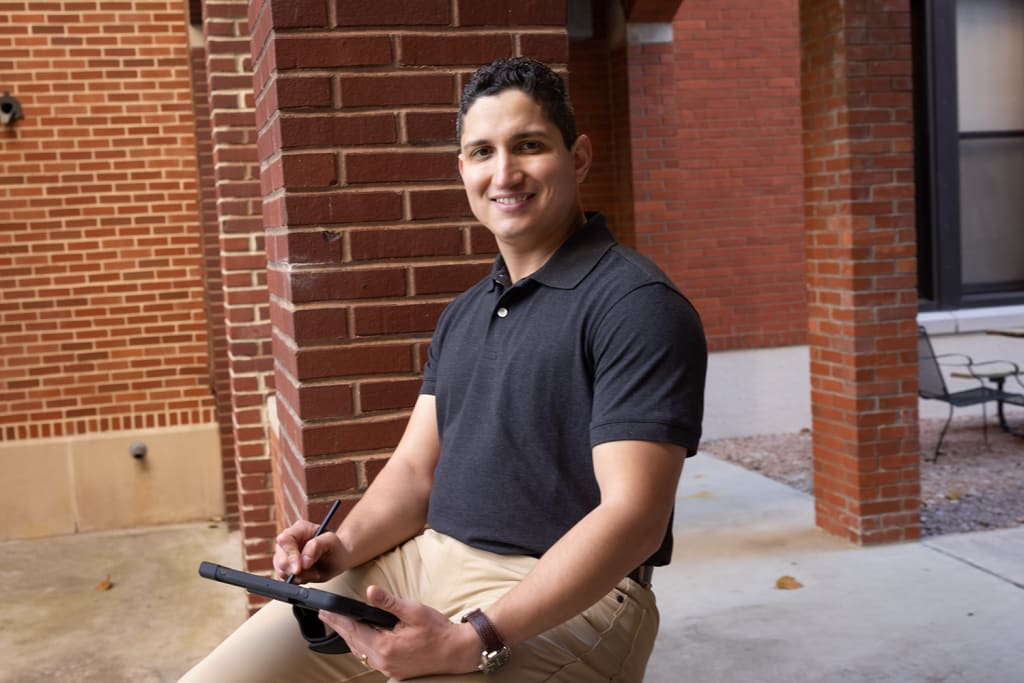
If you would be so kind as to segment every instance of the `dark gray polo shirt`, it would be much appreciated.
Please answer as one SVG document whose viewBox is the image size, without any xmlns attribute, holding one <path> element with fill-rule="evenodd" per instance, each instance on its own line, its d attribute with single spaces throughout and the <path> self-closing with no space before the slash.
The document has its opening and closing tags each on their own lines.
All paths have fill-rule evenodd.
<svg viewBox="0 0 1024 683">
<path fill-rule="evenodd" d="M 541 555 L 601 501 L 593 469 L 592 447 L 615 440 L 646 440 L 678 444 L 695 453 L 700 439 L 707 350 L 697 311 L 652 262 L 614 241 L 601 214 L 595 214 L 536 272 L 512 285 L 500 256 L 489 276 L 454 300 L 443 312 L 432 340 L 421 393 L 436 395 L 441 452 L 429 506 L 428 525 L 473 547 L 503 554 Z M 666 564 L 671 558 L 671 528 L 661 549 L 649 563 Z"/>
</svg>

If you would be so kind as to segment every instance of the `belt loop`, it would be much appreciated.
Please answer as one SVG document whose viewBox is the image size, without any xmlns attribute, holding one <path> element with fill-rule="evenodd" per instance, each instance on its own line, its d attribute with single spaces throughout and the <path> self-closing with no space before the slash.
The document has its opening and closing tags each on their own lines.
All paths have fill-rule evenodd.
<svg viewBox="0 0 1024 683">
<path fill-rule="evenodd" d="M 652 580 L 654 568 L 652 565 L 642 565 L 631 572 L 627 577 L 638 583 L 646 589 L 650 589 L 652 585 Z"/>
</svg>

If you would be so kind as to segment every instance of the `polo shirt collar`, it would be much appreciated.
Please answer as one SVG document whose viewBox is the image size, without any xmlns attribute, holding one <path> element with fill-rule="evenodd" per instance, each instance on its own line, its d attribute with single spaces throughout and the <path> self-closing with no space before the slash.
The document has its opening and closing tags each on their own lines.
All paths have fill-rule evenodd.
<svg viewBox="0 0 1024 683">
<path fill-rule="evenodd" d="M 540 269 L 525 278 L 556 289 L 573 289 L 589 274 L 608 250 L 614 245 L 615 241 L 608 228 L 605 217 L 600 212 L 586 212 L 587 222 L 572 234 L 568 238 Z M 511 286 L 507 269 L 500 253 L 492 269 L 491 276 L 494 283 L 506 288 Z"/>
</svg>

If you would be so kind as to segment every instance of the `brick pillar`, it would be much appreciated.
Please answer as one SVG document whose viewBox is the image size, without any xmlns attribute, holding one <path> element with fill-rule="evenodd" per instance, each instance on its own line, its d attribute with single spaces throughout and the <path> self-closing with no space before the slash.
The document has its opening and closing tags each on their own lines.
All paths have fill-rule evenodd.
<svg viewBox="0 0 1024 683">
<path fill-rule="evenodd" d="M 679 2 L 632 2 L 631 13 L 626 15 L 625 38 L 622 55 L 625 59 L 626 99 L 628 103 L 629 141 L 628 165 L 632 181 L 632 210 L 635 248 L 658 262 L 675 281 L 682 282 L 678 269 L 673 273 L 673 244 L 684 229 L 673 184 L 680 165 L 680 153 L 678 133 L 680 120 L 676 96 L 672 19 Z"/>
<path fill-rule="evenodd" d="M 189 9 L 200 12 L 198 16 L 190 16 L 190 60 L 192 71 L 194 122 L 196 133 L 196 153 L 198 169 L 199 211 L 203 257 L 203 275 L 208 347 L 208 384 L 214 398 L 220 445 L 224 494 L 224 516 L 230 527 L 236 528 L 238 524 L 238 500 L 229 369 L 227 359 L 227 341 L 224 312 L 223 284 L 220 263 L 219 221 L 217 211 L 216 182 L 213 159 L 213 140 L 210 119 L 205 43 L 202 33 L 201 4 Z"/>
<path fill-rule="evenodd" d="M 244 566 L 251 571 L 263 571 L 271 568 L 274 526 L 271 466 L 264 412 L 266 399 L 273 386 L 265 252 L 259 183 L 249 35 L 246 0 L 204 0 L 203 5 L 214 175 L 217 209 L 227 371 L 230 390 L 239 527 L 242 533 Z"/>
<path fill-rule="evenodd" d="M 588 177 L 581 187 L 582 204 L 586 210 L 601 210 L 608 218 L 610 228 L 619 242 L 635 247 L 631 161 L 629 102 L 626 93 L 628 89 L 628 62 L 623 34 L 625 25 L 621 13 L 612 11 L 605 3 L 595 2 L 584 26 L 569 38 L 569 91 L 574 106 L 578 131 L 592 139 L 594 156 Z M 618 0 L 609 0 L 617 9 Z"/>
<path fill-rule="evenodd" d="M 805 173 L 805 216 L 808 246 L 809 336 L 811 355 L 813 428 L 817 524 L 826 530 L 865 545 L 920 537 L 920 495 L 915 334 L 917 308 L 913 187 L 910 18 L 909 3 L 843 2 L 839 0 L 801 0 L 801 26 Z"/>
<path fill-rule="evenodd" d="M 487 274 L 495 249 L 488 233 L 472 221 L 457 170 L 454 122 L 462 82 L 482 63 L 528 51 L 565 55 L 565 1 L 534 3 L 463 0 L 292 2 L 254 0 L 250 7 L 262 187 L 267 244 L 279 429 L 276 496 L 286 524 L 300 517 L 318 518 L 336 496 L 350 509 L 397 443 L 417 394 L 427 345 L 439 314 L 452 297 Z"/>
<path fill-rule="evenodd" d="M 677 103 L 675 96 L 672 18 L 680 0 L 672 2 L 608 0 L 591 4 L 590 33 L 571 42 L 570 92 L 576 106 L 580 132 L 587 133 L 594 141 L 595 157 L 589 178 L 582 188 L 583 206 L 607 213 L 616 238 L 646 254 L 669 272 L 680 218 L 674 211 L 675 199 L 672 186 L 679 164 Z"/>
</svg>

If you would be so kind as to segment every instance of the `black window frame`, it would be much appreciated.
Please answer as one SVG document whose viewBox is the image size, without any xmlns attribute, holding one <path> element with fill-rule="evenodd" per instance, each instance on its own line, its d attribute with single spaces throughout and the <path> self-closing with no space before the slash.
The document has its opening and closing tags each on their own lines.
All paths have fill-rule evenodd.
<svg viewBox="0 0 1024 683">
<path fill-rule="evenodd" d="M 959 132 L 956 44 L 956 0 L 911 0 L 914 96 L 915 192 L 919 310 L 932 311 L 1024 304 L 1024 281 L 1012 289 L 964 287 L 962 283 L 961 250 L 960 165 L 959 141 L 970 138 L 1024 137 L 1024 131 L 994 131 L 990 133 Z"/>
</svg>

